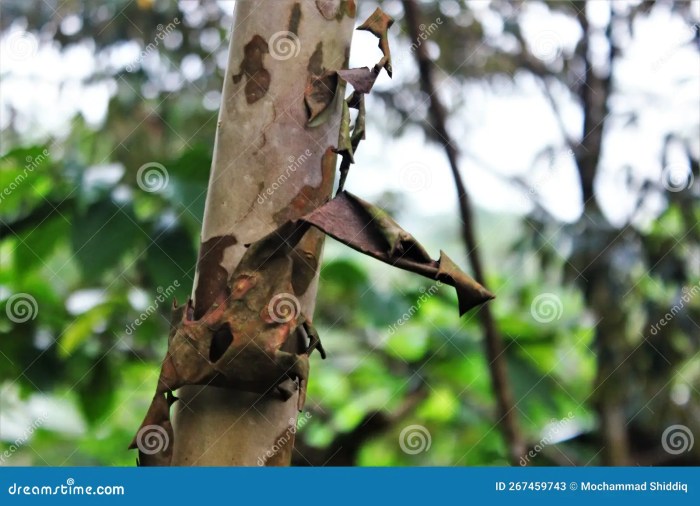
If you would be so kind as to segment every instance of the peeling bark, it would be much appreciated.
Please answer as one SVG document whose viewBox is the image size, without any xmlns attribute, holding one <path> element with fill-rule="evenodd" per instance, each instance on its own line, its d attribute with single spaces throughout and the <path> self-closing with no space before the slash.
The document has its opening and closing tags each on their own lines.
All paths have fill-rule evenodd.
<svg viewBox="0 0 700 506">
<path fill-rule="evenodd" d="M 130 448 L 138 448 L 140 465 L 202 464 L 227 465 L 282 465 L 290 463 L 296 410 L 301 411 L 305 402 L 311 352 L 317 349 L 323 359 L 326 354 L 311 320 L 324 232 L 357 250 L 389 264 L 456 287 L 461 314 L 494 296 L 462 271 L 442 251 L 439 261 L 433 261 L 421 245 L 383 211 L 342 189 L 330 202 L 336 153 L 341 153 L 343 181 L 347 175 L 347 163 L 354 163 L 353 152 L 364 135 L 364 94 L 372 87 L 363 80 L 354 80 L 358 86 L 346 101 L 335 100 L 344 93 L 344 81 L 338 79 L 339 65 L 306 83 L 333 77 L 333 93 L 313 94 L 307 85 L 303 94 L 290 95 L 289 87 L 305 78 L 302 65 L 284 74 L 265 58 L 275 52 L 261 35 L 245 33 L 260 27 L 247 26 L 232 38 L 232 55 L 237 36 L 246 42 L 239 73 L 224 85 L 225 106 L 221 110 L 205 214 L 200 257 L 194 292 L 195 300 L 174 308 L 171 329 L 154 399 Z M 260 189 L 261 179 L 280 173 L 276 163 L 282 151 L 301 146 L 308 165 L 293 163 L 294 178 L 282 173 L 273 181 L 273 192 L 258 193 L 257 207 L 238 203 L 249 202 L 250 192 Z M 358 29 L 368 29 L 379 38 L 384 57 L 373 69 L 391 71 L 386 31 L 393 21 L 379 9 Z M 278 142 L 263 142 L 254 152 L 248 153 L 247 126 L 269 119 L 268 110 L 273 110 L 272 118 L 261 131 Z M 338 103 L 342 104 L 337 146 L 313 153 L 307 141 L 326 141 L 338 128 L 331 116 L 338 117 Z M 312 58 L 320 59 L 318 48 L 332 44 L 336 65 L 348 57 L 336 38 L 316 42 Z M 302 30 L 300 20 L 309 18 L 296 2 L 291 9 L 290 26 Z M 159 434 L 166 443 L 156 448 L 143 446 L 150 431 Z M 250 5 L 237 3 L 236 18 L 251 19 Z M 293 117 L 303 110 L 302 95 L 308 119 L 325 120 L 315 125 Z M 351 135 L 349 106 L 360 110 Z M 245 76 L 244 104 L 234 89 Z M 305 136 L 289 137 L 290 119 Z M 169 417 L 172 403 L 178 407 L 174 425 Z M 227 130 L 234 116 L 246 119 Z M 225 401 L 215 387 L 225 390 L 231 396 Z M 252 410 L 263 416 L 267 424 L 260 423 Z M 308 111 L 310 97 L 317 110 Z M 274 112 L 285 106 L 286 116 Z M 323 60 L 313 65 L 325 69 Z M 280 89 L 277 80 L 287 85 Z"/>
<path fill-rule="evenodd" d="M 318 45 L 324 49 L 315 59 L 325 68 L 342 68 L 352 36 L 353 19 L 346 17 L 340 22 L 326 20 L 312 2 L 274 1 L 274 9 L 258 8 L 254 2 L 237 2 L 217 132 L 202 234 L 203 245 L 215 237 L 235 235 L 238 241 L 224 249 L 219 265 L 230 277 L 246 252 L 245 244 L 252 244 L 278 227 L 278 220 L 301 217 L 308 209 L 286 210 L 305 186 L 316 190 L 314 202 L 323 202 L 332 192 L 333 174 L 322 175 L 321 162 L 326 146 L 336 143 L 340 108 L 330 112 L 331 121 L 316 127 L 308 127 L 304 95 L 308 74 L 307 65 Z M 275 445 L 277 437 L 289 427 L 289 420 L 297 417 L 298 393 L 283 403 L 279 397 L 210 386 L 188 386 L 177 391 L 181 400 L 174 405 L 174 443 L 172 465 L 258 465 L 260 457 Z M 303 250 L 293 254 L 292 288 L 301 309 L 310 319 L 313 313 L 322 233 L 303 243 Z M 284 29 L 298 36 L 298 54 L 287 59 L 274 58 L 271 37 Z M 294 437 L 265 461 L 265 465 L 289 465 Z M 286 342 L 285 351 L 300 352 L 306 345 L 300 335 Z M 199 312 L 198 288 L 205 275 L 199 271 L 196 281 L 194 305 Z M 269 86 L 258 81 L 263 69 L 270 74 Z M 290 157 L 302 161 L 294 171 L 288 170 Z M 308 251 L 315 257 L 315 264 L 306 263 Z"/>
</svg>

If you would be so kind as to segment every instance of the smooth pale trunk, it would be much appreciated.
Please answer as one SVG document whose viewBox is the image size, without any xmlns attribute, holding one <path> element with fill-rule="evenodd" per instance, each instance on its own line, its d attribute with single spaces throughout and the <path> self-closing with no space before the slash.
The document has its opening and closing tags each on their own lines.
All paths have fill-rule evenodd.
<svg viewBox="0 0 700 506">
<path fill-rule="evenodd" d="M 255 241 L 277 228 L 275 214 L 285 209 L 304 186 L 319 187 L 321 179 L 321 158 L 328 146 L 337 145 L 340 110 L 338 100 L 329 120 L 317 127 L 308 127 L 303 93 L 309 76 L 309 61 L 321 42 L 323 68 L 336 70 L 346 66 L 354 20 L 346 14 L 340 19 L 327 19 L 335 7 L 345 9 L 344 2 L 300 0 L 240 0 L 235 5 L 234 22 L 215 143 L 201 239 L 203 243 L 214 237 L 234 235 L 237 243 L 224 249 L 221 265 L 229 276 L 245 252 L 244 245 Z M 173 465 L 255 466 L 266 460 L 266 465 L 287 465 L 290 461 L 294 436 L 292 431 L 297 419 L 297 394 L 284 403 L 277 397 L 211 387 L 186 387 L 177 392 L 181 400 L 174 405 L 174 427 L 175 435 Z M 270 52 L 262 55 L 262 64 L 270 76 L 269 89 L 257 100 L 250 104 L 245 91 L 247 79 L 244 74 L 237 84 L 232 77 L 241 73 L 245 47 L 256 35 L 268 42 Z M 312 315 L 317 285 L 317 275 L 300 298 L 302 313 Z M 296 31 L 298 44 L 293 37 L 274 37 L 277 32 Z M 291 442 L 277 446 L 279 437 L 291 434 Z M 304 160 L 293 171 L 288 168 L 303 156 Z M 198 271 L 194 287 L 202 281 Z M 312 363 L 321 359 L 314 353 Z M 284 53 L 285 44 L 290 53 Z"/>
</svg>

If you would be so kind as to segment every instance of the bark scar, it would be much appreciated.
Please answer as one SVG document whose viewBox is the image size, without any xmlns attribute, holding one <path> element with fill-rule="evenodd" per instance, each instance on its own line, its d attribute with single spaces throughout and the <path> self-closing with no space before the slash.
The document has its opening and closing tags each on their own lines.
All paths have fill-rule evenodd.
<svg viewBox="0 0 700 506">
<path fill-rule="evenodd" d="M 239 69 L 239 73 L 232 76 L 233 82 L 237 84 L 245 77 L 246 79 L 245 92 L 247 103 L 250 104 L 254 103 L 261 99 L 267 92 L 269 88 L 271 80 L 271 76 L 268 70 L 264 68 L 263 59 L 264 54 L 269 53 L 268 43 L 261 36 L 256 34 L 244 47 L 244 57 Z"/>
</svg>

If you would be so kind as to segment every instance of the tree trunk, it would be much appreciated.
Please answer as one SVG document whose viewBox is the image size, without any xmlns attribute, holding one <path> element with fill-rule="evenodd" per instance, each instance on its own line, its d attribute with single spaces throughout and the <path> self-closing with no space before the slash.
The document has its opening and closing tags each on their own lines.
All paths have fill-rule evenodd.
<svg viewBox="0 0 700 506">
<path fill-rule="evenodd" d="M 193 296 L 195 318 L 199 318 L 211 307 L 250 244 L 276 229 L 282 222 L 300 217 L 322 204 L 332 192 L 335 164 L 322 164 L 322 158 L 328 147 L 337 144 L 342 100 L 336 100 L 329 108 L 330 116 L 319 126 L 309 126 L 304 94 L 309 78 L 328 69 L 346 68 L 354 21 L 354 5 L 352 0 L 321 1 L 269 0 L 262 2 L 239 0 L 236 4 L 229 56 L 225 77 L 201 238 L 201 247 Z M 180 389 L 173 421 L 174 437 L 172 465 L 210 465 L 225 466 L 288 465 L 291 460 L 297 414 L 298 392 L 286 401 L 274 396 L 208 386 L 189 386 Z M 295 250 L 293 284 L 298 297 L 292 302 L 310 319 L 314 308 L 319 260 L 322 247 L 322 233 L 310 229 Z M 305 343 L 289 340 L 290 351 L 299 351 Z"/>
</svg>

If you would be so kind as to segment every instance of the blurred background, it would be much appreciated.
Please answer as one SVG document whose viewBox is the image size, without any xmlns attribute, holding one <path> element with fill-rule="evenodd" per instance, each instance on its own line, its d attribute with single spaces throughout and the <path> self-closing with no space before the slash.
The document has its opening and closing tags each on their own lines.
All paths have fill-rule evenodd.
<svg viewBox="0 0 700 506">
<path fill-rule="evenodd" d="M 453 178 L 430 115 L 415 59 L 419 45 L 434 62 L 433 82 L 447 111 L 447 130 L 460 151 L 459 170 L 471 197 L 486 286 L 498 296 L 490 305 L 513 398 L 508 412 L 528 450 L 520 465 L 700 465 L 700 292 L 700 42 L 698 1 L 419 1 L 418 37 L 410 35 L 401 1 L 387 0 L 379 3 L 396 21 L 390 32 L 395 79 L 381 76 L 367 102 L 368 135 L 358 150 L 346 189 L 386 208 L 436 257 L 441 247 L 464 268 L 469 267 Z M 0 465 L 134 465 L 135 453 L 125 450 L 150 403 L 165 348 L 171 299 L 186 300 L 192 286 L 207 179 L 200 167 L 210 165 L 234 2 L 217 1 L 113 0 L 101 2 L 2 0 L 0 16 Z M 314 357 L 305 420 L 297 432 L 297 465 L 507 465 L 508 453 L 484 347 L 484 329 L 476 311 L 458 319 L 453 291 L 366 259 L 329 239 L 325 252 L 315 321 L 330 356 L 325 362 Z M 365 66 L 380 59 L 375 37 L 366 32 L 355 32 L 350 66 Z M 360 0 L 357 21 L 365 20 L 378 3 Z M 143 167 L 165 168 L 158 180 L 142 179 Z"/>
</svg>

